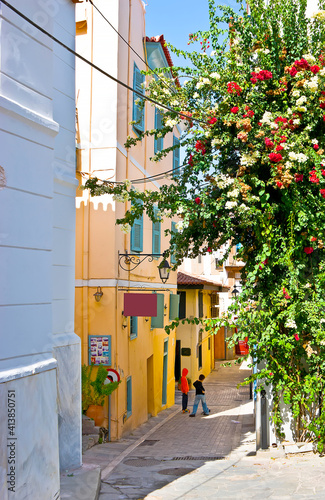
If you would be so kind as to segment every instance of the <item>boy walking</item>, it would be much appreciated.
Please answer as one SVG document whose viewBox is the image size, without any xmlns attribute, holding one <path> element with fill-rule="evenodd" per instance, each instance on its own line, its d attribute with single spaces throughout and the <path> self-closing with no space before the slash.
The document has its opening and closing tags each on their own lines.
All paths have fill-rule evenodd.
<svg viewBox="0 0 325 500">
<path fill-rule="evenodd" d="M 187 379 L 188 370 L 185 367 L 182 371 L 181 383 L 182 399 L 182 412 L 185 413 L 189 412 L 188 408 L 187 410 L 188 401 L 188 397 L 189 387 Z"/>
<path fill-rule="evenodd" d="M 202 373 L 199 377 L 199 380 L 196 380 L 193 384 L 196 390 L 196 393 L 194 401 L 193 410 L 191 414 L 188 416 L 193 417 L 195 417 L 199 403 L 200 403 L 201 400 L 204 415 L 209 415 L 210 411 L 208 408 L 206 403 L 205 390 L 202 383 L 205 378 L 205 377 Z"/>
</svg>

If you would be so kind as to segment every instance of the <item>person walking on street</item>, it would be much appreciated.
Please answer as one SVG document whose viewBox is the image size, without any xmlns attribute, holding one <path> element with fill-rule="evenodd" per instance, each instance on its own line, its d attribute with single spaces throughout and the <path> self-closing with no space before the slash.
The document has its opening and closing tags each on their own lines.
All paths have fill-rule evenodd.
<svg viewBox="0 0 325 500">
<path fill-rule="evenodd" d="M 188 399 L 189 385 L 187 379 L 188 370 L 185 367 L 182 371 L 181 383 L 182 399 L 182 412 L 184 413 L 188 413 L 189 411 L 187 408 L 188 403 Z"/>
<path fill-rule="evenodd" d="M 194 382 L 194 386 L 196 390 L 196 392 L 192 413 L 188 416 L 193 417 L 195 417 L 200 401 L 201 401 L 203 409 L 203 414 L 205 415 L 209 415 L 210 411 L 208 408 L 206 403 L 205 390 L 202 383 L 205 378 L 205 377 L 202 373 L 199 377 L 199 379 Z"/>
</svg>

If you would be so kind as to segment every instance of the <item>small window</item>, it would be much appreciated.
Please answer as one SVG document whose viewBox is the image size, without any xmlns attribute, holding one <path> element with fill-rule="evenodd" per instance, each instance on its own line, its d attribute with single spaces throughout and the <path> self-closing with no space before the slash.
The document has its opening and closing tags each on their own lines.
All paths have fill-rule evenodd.
<svg viewBox="0 0 325 500">
<path fill-rule="evenodd" d="M 171 224 L 171 231 L 172 235 L 173 233 L 177 233 L 176 224 L 176 223 L 172 221 Z M 176 258 L 173 252 L 173 250 L 170 256 L 170 262 L 173 264 L 177 263 L 176 262 Z M 174 244 L 173 247 L 174 249 Z"/>
<path fill-rule="evenodd" d="M 158 130 L 162 129 L 162 119 L 163 115 L 156 107 L 155 110 L 155 129 Z M 154 143 L 154 152 L 155 154 L 163 150 L 163 137 L 158 137 L 160 138 L 155 138 Z"/>
<path fill-rule="evenodd" d="M 199 318 L 202 318 L 203 316 L 203 293 L 200 291 L 199 290 L 198 297 L 198 314 Z"/>
<path fill-rule="evenodd" d="M 180 148 L 178 147 L 173 150 L 173 176 L 175 177 L 179 175 L 180 168 Z M 178 138 L 175 136 L 173 136 L 173 146 L 179 146 L 180 142 Z"/>
<path fill-rule="evenodd" d="M 141 217 L 135 220 L 133 225 L 131 229 L 130 244 L 130 248 L 131 252 L 142 252 L 143 250 L 143 215 L 142 213 Z"/>
<path fill-rule="evenodd" d="M 144 132 L 144 114 L 143 99 L 137 94 L 139 93 L 144 94 L 144 90 L 141 84 L 145 81 L 145 77 L 141 73 L 139 69 L 136 64 L 134 64 L 133 83 L 133 89 L 137 91 L 138 93 L 133 92 L 133 108 L 132 119 L 135 123 L 133 124 L 133 128 L 136 133 Z"/>
<path fill-rule="evenodd" d="M 127 386 L 126 390 L 127 394 L 127 418 L 132 415 L 132 378 L 131 376 L 127 378 L 126 382 Z"/>
<path fill-rule="evenodd" d="M 155 254 L 160 254 L 161 231 L 161 222 L 157 222 L 152 224 L 152 253 Z M 154 212 L 156 217 L 158 212 L 158 211 L 157 207 L 154 207 Z"/>
<path fill-rule="evenodd" d="M 186 318 L 186 292 L 184 291 L 180 291 L 178 292 L 177 292 L 180 298 L 179 305 L 179 319 L 183 319 Z"/>
<path fill-rule="evenodd" d="M 133 339 L 137 337 L 138 333 L 138 317 L 134 316 L 131 316 L 130 319 L 130 339 Z"/>
</svg>

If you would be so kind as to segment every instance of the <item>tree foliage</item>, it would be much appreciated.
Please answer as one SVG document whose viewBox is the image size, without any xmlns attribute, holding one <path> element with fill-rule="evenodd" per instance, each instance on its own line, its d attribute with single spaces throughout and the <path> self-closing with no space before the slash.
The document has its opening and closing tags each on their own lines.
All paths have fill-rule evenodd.
<svg viewBox="0 0 325 500">
<path fill-rule="evenodd" d="M 264 368 L 251 377 L 260 379 L 261 386 L 271 384 L 274 397 L 273 416 L 278 432 L 282 432 L 280 401 L 289 404 L 295 421 L 296 440 L 313 440 L 321 451 L 325 440 L 325 413 L 321 412 L 325 369 L 325 263 L 324 259 L 325 199 L 325 23 L 324 1 L 319 2 L 319 11 L 309 19 L 306 15 L 306 0 L 269 0 L 268 5 L 262 0 L 249 1 L 250 13 L 243 6 L 239 15 L 228 7 L 215 6 L 213 0 L 209 0 L 210 31 L 190 34 L 188 43 L 200 46 L 200 51 L 185 52 L 169 46 L 172 51 L 182 54 L 190 63 L 187 68 L 173 67 L 173 77 L 187 77 L 187 82 L 171 91 L 153 77 L 145 92 L 162 104 L 172 107 L 174 111 L 164 111 L 164 128 L 160 131 L 146 131 L 143 135 L 168 134 L 178 122 L 186 126 L 180 142 L 186 151 L 185 159 L 177 176 L 158 191 L 133 191 L 127 182 L 117 185 L 101 183 L 98 179 L 91 179 L 85 184 L 94 196 L 108 191 L 114 194 L 116 200 L 132 200 L 132 206 L 120 223 L 131 225 L 144 209 L 154 221 L 153 204 L 158 204 L 160 217 L 179 216 L 178 232 L 172 235 L 173 253 L 179 265 L 182 259 L 222 248 L 226 243 L 242 245 L 237 257 L 245 263 L 242 276 L 243 289 L 232 311 L 239 332 L 232 341 L 248 336 L 251 354 L 256 363 L 263 363 Z M 170 154 L 173 148 L 158 153 L 154 160 Z M 128 148 L 141 139 L 128 138 Z M 233 322 L 230 316 L 220 320 L 231 326 Z M 161 70 L 160 78 L 171 84 Z"/>
</svg>

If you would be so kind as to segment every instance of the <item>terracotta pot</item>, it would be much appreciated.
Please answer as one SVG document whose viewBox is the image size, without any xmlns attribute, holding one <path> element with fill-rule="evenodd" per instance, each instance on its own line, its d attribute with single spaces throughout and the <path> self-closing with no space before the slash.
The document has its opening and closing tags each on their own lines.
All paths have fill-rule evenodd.
<svg viewBox="0 0 325 500">
<path fill-rule="evenodd" d="M 87 411 L 86 412 L 86 416 L 93 419 L 95 421 L 95 425 L 99 427 L 103 426 L 104 420 L 104 407 L 99 405 L 90 405 Z"/>
</svg>

